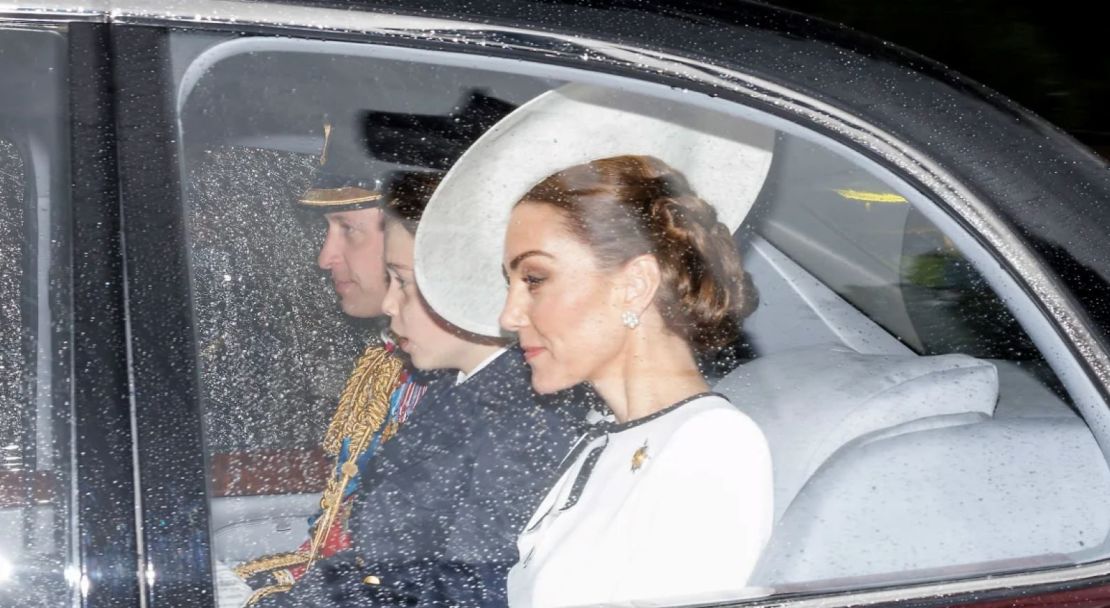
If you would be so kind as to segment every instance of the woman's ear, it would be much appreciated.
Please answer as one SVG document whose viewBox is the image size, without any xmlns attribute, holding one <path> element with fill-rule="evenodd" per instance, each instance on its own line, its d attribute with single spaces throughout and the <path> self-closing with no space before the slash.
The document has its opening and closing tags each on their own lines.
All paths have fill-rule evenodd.
<svg viewBox="0 0 1110 608">
<path fill-rule="evenodd" d="M 634 258 L 626 263 L 622 269 L 624 294 L 624 309 L 640 315 L 646 310 L 653 300 L 660 284 L 661 278 L 661 270 L 657 259 L 652 254 L 644 254 Z"/>
</svg>

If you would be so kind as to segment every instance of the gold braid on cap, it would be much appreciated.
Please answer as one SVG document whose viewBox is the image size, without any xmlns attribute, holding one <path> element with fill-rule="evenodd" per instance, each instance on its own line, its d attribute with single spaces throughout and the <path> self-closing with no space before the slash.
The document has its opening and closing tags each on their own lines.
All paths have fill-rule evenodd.
<svg viewBox="0 0 1110 608">
<path fill-rule="evenodd" d="M 402 369 L 402 362 L 380 346 L 371 346 L 360 358 L 340 397 L 340 404 L 323 443 L 326 450 L 332 444 L 337 453 L 344 437 L 351 437 L 346 461 L 340 466 L 340 474 L 330 478 L 321 500 L 322 514 L 316 523 L 306 568 L 311 568 L 321 547 L 325 545 L 333 523 L 342 504 L 344 490 L 351 479 L 358 474 L 357 458 L 368 448 L 375 432 L 383 426 L 388 413 L 391 394 L 398 375 Z"/>
</svg>

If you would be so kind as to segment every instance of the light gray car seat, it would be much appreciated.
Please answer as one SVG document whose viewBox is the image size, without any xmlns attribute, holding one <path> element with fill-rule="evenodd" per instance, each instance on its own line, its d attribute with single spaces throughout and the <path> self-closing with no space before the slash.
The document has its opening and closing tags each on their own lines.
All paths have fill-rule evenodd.
<svg viewBox="0 0 1110 608">
<path fill-rule="evenodd" d="M 775 471 L 775 530 L 750 584 L 784 591 L 857 587 L 862 584 L 920 580 L 1070 563 L 1100 549 L 1110 531 L 1104 505 L 1110 493 L 1110 470 L 1086 424 L 1061 401 L 1012 363 L 993 363 L 964 356 L 862 355 L 840 345 L 806 347 L 767 355 L 738 368 L 715 386 L 761 426 L 770 443 Z M 1005 400 L 997 406 L 999 369 L 1006 374 Z M 1014 391 L 1014 387 L 1039 387 L 1039 391 Z"/>
</svg>

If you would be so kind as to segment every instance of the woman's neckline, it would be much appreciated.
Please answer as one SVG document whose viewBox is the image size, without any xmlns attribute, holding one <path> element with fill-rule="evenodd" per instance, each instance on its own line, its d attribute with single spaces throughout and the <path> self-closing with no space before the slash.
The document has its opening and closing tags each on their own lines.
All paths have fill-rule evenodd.
<svg viewBox="0 0 1110 608">
<path fill-rule="evenodd" d="M 624 422 L 614 422 L 610 423 L 606 431 L 610 433 L 618 433 L 641 425 L 661 417 L 676 410 L 682 406 L 696 400 L 706 397 L 714 396 L 728 400 L 725 396 L 720 393 L 712 391 L 703 391 L 684 398 L 672 404 L 654 412 L 646 416 Z"/>
</svg>

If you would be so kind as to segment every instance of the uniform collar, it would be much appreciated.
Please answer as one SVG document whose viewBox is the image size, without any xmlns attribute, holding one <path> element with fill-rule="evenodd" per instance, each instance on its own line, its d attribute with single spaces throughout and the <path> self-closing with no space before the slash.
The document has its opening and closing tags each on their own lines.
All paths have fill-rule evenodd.
<svg viewBox="0 0 1110 608">
<path fill-rule="evenodd" d="M 508 350 L 508 347 L 501 347 L 477 365 L 477 366 L 468 374 L 459 370 L 455 384 L 456 386 L 465 382 L 490 364 Z"/>
</svg>

